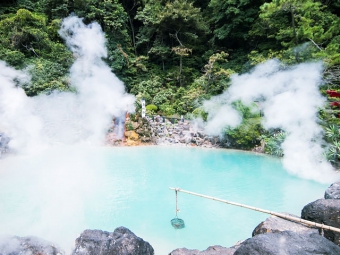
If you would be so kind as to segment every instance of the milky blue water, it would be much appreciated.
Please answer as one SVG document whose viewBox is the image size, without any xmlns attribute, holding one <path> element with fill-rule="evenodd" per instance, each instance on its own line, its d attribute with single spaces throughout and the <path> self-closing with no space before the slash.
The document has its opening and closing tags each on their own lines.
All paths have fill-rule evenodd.
<svg viewBox="0 0 340 255">
<path fill-rule="evenodd" d="M 125 226 L 152 245 L 157 255 L 166 254 L 179 247 L 203 250 L 212 245 L 232 246 L 236 242 L 251 237 L 252 230 L 269 215 L 185 194 L 179 193 L 178 201 L 180 211 L 178 215 L 185 221 L 186 228 L 178 230 L 174 229 L 169 222 L 175 216 L 175 192 L 168 187 L 175 187 L 273 211 L 293 213 L 299 216 L 304 205 L 323 196 L 326 185 L 302 179 L 289 175 L 283 168 L 279 159 L 252 153 L 230 150 L 153 146 L 155 147 L 111 148 L 104 147 L 94 148 L 73 147 L 50 149 L 32 156 L 12 156 L 0 161 L 0 234 L 31 235 L 39 235 L 62 246 L 66 250 L 70 250 L 76 237 L 86 228 L 113 231 L 116 227 Z"/>
</svg>

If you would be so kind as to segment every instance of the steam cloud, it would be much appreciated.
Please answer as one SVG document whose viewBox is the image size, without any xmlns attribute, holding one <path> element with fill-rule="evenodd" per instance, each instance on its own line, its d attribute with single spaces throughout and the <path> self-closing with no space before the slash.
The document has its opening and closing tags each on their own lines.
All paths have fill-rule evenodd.
<svg viewBox="0 0 340 255">
<path fill-rule="evenodd" d="M 266 129 L 275 128 L 279 128 L 285 130 L 288 134 L 282 146 L 284 152 L 283 165 L 290 173 L 300 177 L 326 183 L 334 182 L 340 177 L 335 173 L 330 164 L 322 159 L 323 150 L 321 146 L 323 129 L 317 124 L 318 119 L 317 114 L 318 108 L 324 106 L 325 100 L 319 93 L 319 86 L 322 82 L 321 75 L 323 67 L 321 63 L 310 63 L 300 64 L 285 70 L 281 70 L 281 63 L 277 60 L 271 60 L 263 64 L 259 65 L 250 73 L 239 75 L 234 75 L 231 80 L 233 84 L 222 95 L 212 98 L 203 105 L 210 115 L 206 127 L 206 131 L 212 134 L 219 134 L 225 126 L 237 127 L 241 122 L 241 118 L 236 110 L 231 107 L 231 103 L 240 99 L 244 104 L 249 105 L 255 101 L 260 101 L 264 115 L 263 124 Z"/>
<path fill-rule="evenodd" d="M 1 233 L 12 235 L 34 235 L 55 241 L 69 251 L 80 231 L 88 227 L 84 218 L 85 200 L 89 200 L 98 189 L 97 174 L 104 167 L 83 159 L 95 157 L 85 145 L 93 145 L 102 144 L 113 117 L 125 116 L 126 111 L 133 112 L 135 98 L 125 92 L 124 84 L 114 75 L 102 59 L 108 55 L 105 46 L 105 37 L 100 27 L 97 23 L 85 25 L 80 18 L 72 16 L 63 20 L 61 28 L 59 32 L 73 53 L 76 59 L 70 70 L 70 84 L 76 89 L 76 93 L 68 92 L 54 92 L 48 95 L 41 95 L 34 97 L 27 97 L 24 91 L 19 85 L 23 83 L 29 83 L 30 77 L 21 71 L 15 70 L 0 60 L 0 132 L 5 132 L 11 139 L 9 146 L 12 151 L 18 152 L 17 157 L 6 157 L 0 161 L 0 168 L 2 176 L 16 181 L 7 186 L 6 182 L 0 182 L 3 187 L 1 196 L 11 200 L 19 199 L 16 210 L 7 218 L 5 211 L 0 210 L 2 217 Z M 31 180 L 34 175 L 34 184 L 30 185 L 26 180 Z M 16 173 L 16 178 L 10 176 Z M 19 198 L 14 194 L 19 194 Z"/>
<path fill-rule="evenodd" d="M 14 84 L 14 80 L 21 82 L 29 80 L 29 77 L 22 72 L 15 70 L 0 61 L 0 116 L 1 122 L 0 131 L 4 131 L 11 137 L 10 148 L 17 151 L 37 149 L 56 144 L 67 144 L 86 143 L 97 144 L 103 142 L 105 135 L 113 116 L 119 116 L 128 111 L 133 112 L 134 97 L 125 92 L 124 84 L 114 75 L 102 59 L 108 56 L 105 44 L 105 38 L 100 26 L 96 23 L 85 25 L 80 18 L 73 16 L 64 19 L 59 33 L 64 39 L 76 58 L 76 60 L 70 70 L 70 83 L 76 89 L 77 93 L 65 92 L 55 92 L 49 95 L 41 95 L 31 98 L 27 97 L 22 89 Z"/>
</svg>

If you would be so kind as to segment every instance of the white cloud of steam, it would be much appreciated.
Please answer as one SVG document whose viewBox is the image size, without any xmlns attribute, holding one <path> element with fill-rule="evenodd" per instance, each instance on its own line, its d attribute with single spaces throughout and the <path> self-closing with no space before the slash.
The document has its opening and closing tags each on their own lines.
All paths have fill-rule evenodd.
<svg viewBox="0 0 340 255">
<path fill-rule="evenodd" d="M 42 95 L 31 98 L 27 97 L 21 88 L 15 86 L 14 79 L 27 81 L 25 74 L 8 67 L 4 62 L 0 62 L 0 131 L 4 132 L 11 137 L 10 148 L 16 151 L 27 149 L 33 150 L 37 147 L 43 148 L 52 144 L 73 144 L 81 142 L 95 144 L 103 142 L 105 135 L 113 116 L 119 116 L 128 111 L 133 112 L 134 96 L 127 94 L 124 85 L 112 72 L 102 59 L 108 55 L 105 45 L 105 37 L 100 26 L 96 23 L 85 25 L 80 18 L 73 16 L 64 19 L 59 33 L 64 39 L 76 58 L 74 63 L 70 70 L 71 85 L 76 88 L 77 93 L 65 92 L 55 92 L 50 95 Z"/>
<path fill-rule="evenodd" d="M 217 105 L 215 102 L 207 101 L 204 106 L 205 110 L 209 111 L 209 120 L 205 128 L 205 132 L 212 135 L 219 135 L 224 127 L 229 126 L 233 128 L 234 128 L 240 124 L 242 120 L 242 118 L 236 110 L 229 105 L 227 104 L 222 104 L 222 106 L 220 101 Z M 220 116 L 226 116 L 222 118 Z"/>
<path fill-rule="evenodd" d="M 321 146 L 323 129 L 317 124 L 317 114 L 318 108 L 324 106 L 325 100 L 319 93 L 319 86 L 322 82 L 321 74 L 323 68 L 322 63 L 308 63 L 300 64 L 285 70 L 280 69 L 281 65 L 278 60 L 271 60 L 256 67 L 250 73 L 232 76 L 232 85 L 222 95 L 213 98 L 204 104 L 205 109 L 208 111 L 209 115 L 206 131 L 210 132 L 213 130 L 220 132 L 224 126 L 228 125 L 234 127 L 240 123 L 240 117 L 236 117 L 237 112 L 230 106 L 233 101 L 241 100 L 244 104 L 249 105 L 255 101 L 259 100 L 264 114 L 263 124 L 266 129 L 273 128 L 280 128 L 284 130 L 288 133 L 286 140 L 282 145 L 284 152 L 283 165 L 289 172 L 300 177 L 326 183 L 334 182 L 339 179 L 339 175 L 334 172 L 331 165 L 327 162 L 322 160 L 322 154 L 323 150 Z"/>
<path fill-rule="evenodd" d="M 105 46 L 105 37 L 100 27 L 96 22 L 86 26 L 79 17 L 69 17 L 63 21 L 60 33 L 74 54 L 76 59 L 70 70 L 70 80 L 77 93 L 65 92 L 57 92 L 47 95 L 41 95 L 34 97 L 27 97 L 23 89 L 19 86 L 20 82 L 29 82 L 29 77 L 23 72 L 15 70 L 0 60 L 0 132 L 5 132 L 11 139 L 9 145 L 10 149 L 20 153 L 14 157 L 8 157 L 1 159 L 0 164 L 1 177 L 0 181 L 1 191 L 5 193 L 4 198 L 14 202 L 14 208 L 20 207 L 11 213 L 6 213 L 7 207 L 0 208 L 2 234 L 25 236 L 30 235 L 39 236 L 56 242 L 67 250 L 71 250 L 75 239 L 82 230 L 89 227 L 85 218 L 85 209 L 90 207 L 84 203 L 89 203 L 96 192 L 101 189 L 96 180 L 104 166 L 97 164 L 105 160 L 96 160 L 94 165 L 86 159 L 95 157 L 91 150 L 87 153 L 88 144 L 95 145 L 103 142 L 113 116 L 125 115 L 126 111 L 133 111 L 135 98 L 125 92 L 124 84 L 114 75 L 102 59 L 108 55 Z M 7 246 L 3 246 L 0 237 L 0 246 L 10 249 L 15 248 L 16 243 L 12 243 Z M 4 176 L 12 176 L 14 183 L 7 183 Z"/>
<path fill-rule="evenodd" d="M 5 131 L 6 134 L 14 138 L 11 142 L 11 147 L 15 149 L 27 145 L 27 137 L 39 137 L 42 126 L 42 122 L 34 113 L 34 101 L 28 98 L 23 90 L 15 85 L 14 80 L 21 81 L 26 81 L 30 78 L 23 73 L 15 70 L 7 65 L 4 61 L 0 61 L 0 131 Z"/>
</svg>

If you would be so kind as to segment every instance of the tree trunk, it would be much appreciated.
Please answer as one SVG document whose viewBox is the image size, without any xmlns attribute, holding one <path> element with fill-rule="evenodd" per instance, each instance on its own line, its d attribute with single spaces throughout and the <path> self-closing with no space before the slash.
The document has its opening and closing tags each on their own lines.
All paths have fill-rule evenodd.
<svg viewBox="0 0 340 255">
<path fill-rule="evenodd" d="M 292 22 L 293 33 L 295 45 L 296 48 L 298 45 L 298 39 L 296 31 L 295 21 L 294 16 L 294 11 L 292 7 L 292 5 L 290 5 L 290 9 Z M 297 49 L 295 52 L 295 58 L 298 63 L 299 63 L 299 53 Z"/>
<path fill-rule="evenodd" d="M 132 37 L 133 46 L 135 55 L 137 56 L 136 46 L 135 39 L 135 35 L 133 23 L 131 18 L 129 14 L 128 13 L 128 17 L 131 29 Z"/>
<path fill-rule="evenodd" d="M 182 81 L 181 77 L 182 71 L 182 55 L 180 55 L 180 63 L 179 76 L 180 88 L 182 85 Z"/>
</svg>

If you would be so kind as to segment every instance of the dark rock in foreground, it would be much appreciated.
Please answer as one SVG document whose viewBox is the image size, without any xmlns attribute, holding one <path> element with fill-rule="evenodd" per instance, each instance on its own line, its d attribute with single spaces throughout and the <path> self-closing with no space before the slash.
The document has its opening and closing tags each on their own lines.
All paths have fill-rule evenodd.
<svg viewBox="0 0 340 255">
<path fill-rule="evenodd" d="M 19 237 L 13 236 L 15 237 L 8 237 L 0 240 L 0 254 L 3 255 L 62 255 L 65 253 L 53 244 L 49 242 L 39 238 L 35 237 Z"/>
<path fill-rule="evenodd" d="M 273 233 L 277 233 L 285 231 L 292 231 L 298 233 L 318 233 L 317 229 L 310 228 L 300 223 L 295 222 L 283 219 L 279 217 L 273 216 L 271 216 L 259 224 L 254 230 L 252 234 L 252 236 L 258 235 L 259 234 L 263 234 L 272 232 Z M 299 217 L 294 215 L 288 214 L 291 216 Z"/>
<path fill-rule="evenodd" d="M 301 214 L 301 218 L 311 221 L 327 225 L 338 228 L 340 228 L 340 216 L 339 218 L 340 210 L 340 199 L 320 199 L 306 205 L 302 210 Z M 340 233 L 335 232 L 327 230 L 324 230 L 324 237 L 335 243 L 335 244 L 340 245 Z"/>
<path fill-rule="evenodd" d="M 340 182 L 336 182 L 332 184 L 331 185 L 325 192 L 324 198 L 327 199 L 340 199 Z"/>
<path fill-rule="evenodd" d="M 76 239 L 76 243 L 74 251 L 73 250 L 72 255 L 138 255 L 153 255 L 154 251 L 152 247 L 149 243 L 138 237 L 128 229 L 124 227 L 119 227 L 114 230 L 114 232 L 109 232 L 98 230 L 86 230 Z"/>
<path fill-rule="evenodd" d="M 168 254 L 171 255 L 233 255 L 239 246 L 235 246 L 228 248 L 223 247 L 218 245 L 214 245 L 216 246 L 211 246 L 206 249 L 207 250 L 201 251 L 194 249 L 180 248 L 175 250 Z"/>
<path fill-rule="evenodd" d="M 332 255 L 340 255 L 340 247 L 331 242 L 318 234 L 299 234 L 289 231 L 285 231 L 280 233 L 271 233 L 256 235 L 255 237 L 245 240 L 241 245 L 236 251 L 233 255 L 277 255 L 281 254 L 298 255 L 309 255 L 313 254 Z"/>
</svg>

